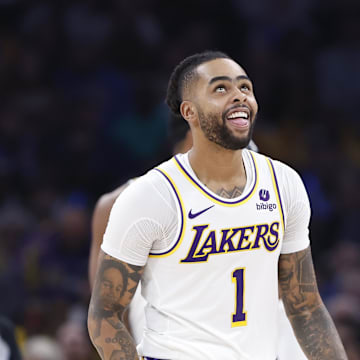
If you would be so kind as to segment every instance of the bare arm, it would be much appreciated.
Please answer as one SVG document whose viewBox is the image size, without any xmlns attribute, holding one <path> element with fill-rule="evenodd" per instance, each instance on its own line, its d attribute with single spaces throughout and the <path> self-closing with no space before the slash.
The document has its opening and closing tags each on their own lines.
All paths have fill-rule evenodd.
<svg viewBox="0 0 360 360">
<path fill-rule="evenodd" d="M 282 297 L 287 315 L 290 321 L 298 341 L 304 352 L 310 360 L 347 360 L 346 354 L 336 329 L 330 316 L 322 301 L 318 291 L 311 255 L 310 246 L 305 250 L 290 254 L 284 254 L 280 256 L 279 265 L 279 281 Z"/>
<path fill-rule="evenodd" d="M 91 243 L 88 272 L 89 276 L 89 280 L 91 288 L 94 286 L 95 277 L 96 273 L 98 257 L 101 245 L 106 228 L 110 213 L 112 207 L 116 199 L 121 193 L 128 185 L 128 183 L 126 183 L 112 192 L 104 195 L 100 197 L 96 204 L 93 214 L 92 221 L 92 232 Z"/>
<path fill-rule="evenodd" d="M 123 323 L 123 315 L 133 296 L 143 271 L 143 267 L 128 264 L 105 254 L 102 250 L 100 250 L 98 270 L 96 276 L 89 307 L 88 320 L 88 328 L 90 337 L 102 360 L 137 360 L 138 357 L 134 341 Z"/>
</svg>

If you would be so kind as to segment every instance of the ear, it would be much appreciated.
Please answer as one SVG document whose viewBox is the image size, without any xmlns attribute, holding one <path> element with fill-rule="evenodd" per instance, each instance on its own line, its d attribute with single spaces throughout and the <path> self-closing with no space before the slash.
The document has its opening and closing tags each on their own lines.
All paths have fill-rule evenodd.
<svg viewBox="0 0 360 360">
<path fill-rule="evenodd" d="M 194 122 L 197 118 L 197 110 L 193 102 L 185 100 L 185 101 L 182 102 L 180 106 L 180 111 L 183 118 L 190 123 L 194 123 Z"/>
</svg>

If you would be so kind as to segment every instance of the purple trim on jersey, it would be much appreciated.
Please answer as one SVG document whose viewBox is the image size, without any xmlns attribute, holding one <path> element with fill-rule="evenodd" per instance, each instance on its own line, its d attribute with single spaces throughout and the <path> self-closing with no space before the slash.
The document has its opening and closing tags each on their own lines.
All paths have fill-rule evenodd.
<svg viewBox="0 0 360 360">
<path fill-rule="evenodd" d="M 150 251 L 150 255 L 157 256 L 166 254 L 172 251 L 177 245 L 181 237 L 184 230 L 183 228 L 184 222 L 183 214 L 183 210 L 180 199 L 175 188 L 173 184 L 166 174 L 164 172 L 157 168 L 153 169 L 157 171 L 164 176 L 171 186 L 175 194 L 180 208 L 181 220 L 181 230 L 179 234 L 178 238 L 172 248 L 164 252 L 160 253 L 151 253 Z"/>
<path fill-rule="evenodd" d="M 271 159 L 269 159 L 269 161 L 271 165 L 275 181 L 278 195 L 281 208 L 282 218 L 284 226 L 285 226 L 284 211 L 282 203 L 281 196 L 278 183 L 276 174 L 275 169 L 274 167 Z"/>
<path fill-rule="evenodd" d="M 257 169 L 255 165 L 255 161 L 253 155 L 249 152 L 251 156 L 252 161 L 255 174 L 255 180 L 252 188 L 248 194 L 243 198 L 239 200 L 235 201 L 226 201 L 213 195 L 207 191 L 204 187 L 191 176 L 181 163 L 177 157 L 178 156 L 174 156 L 175 161 L 176 161 L 183 171 L 189 178 L 193 183 L 199 187 L 210 197 L 216 200 L 225 204 L 231 204 L 229 205 L 237 204 L 243 201 L 248 198 L 252 194 L 257 183 L 257 178 L 258 174 L 257 173 Z"/>
</svg>

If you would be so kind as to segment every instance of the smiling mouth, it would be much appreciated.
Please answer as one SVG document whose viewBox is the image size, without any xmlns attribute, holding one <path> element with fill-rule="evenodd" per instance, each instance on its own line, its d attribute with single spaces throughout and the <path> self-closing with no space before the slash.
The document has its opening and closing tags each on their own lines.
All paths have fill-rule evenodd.
<svg viewBox="0 0 360 360">
<path fill-rule="evenodd" d="M 234 110 L 230 112 L 230 114 L 226 116 L 226 120 L 231 123 L 234 127 L 242 129 L 248 128 L 250 124 L 250 114 L 248 109 L 244 109 L 245 111 L 237 109 L 235 110 L 234 108 Z"/>
<path fill-rule="evenodd" d="M 232 119 L 236 119 L 240 118 L 243 119 L 247 119 L 249 118 L 249 114 L 247 112 L 241 111 L 235 111 L 237 112 L 232 112 L 231 114 L 227 116 L 227 119 L 231 120 Z"/>
</svg>

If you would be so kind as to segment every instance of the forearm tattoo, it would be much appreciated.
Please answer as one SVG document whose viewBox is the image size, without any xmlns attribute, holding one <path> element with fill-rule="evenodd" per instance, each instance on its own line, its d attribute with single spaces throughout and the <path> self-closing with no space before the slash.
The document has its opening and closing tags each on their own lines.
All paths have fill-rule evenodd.
<svg viewBox="0 0 360 360">
<path fill-rule="evenodd" d="M 336 329 L 331 318 L 326 309 L 319 295 L 312 260 L 310 247 L 302 251 L 290 254 L 281 255 L 279 262 L 279 284 L 285 309 L 297 338 L 304 352 L 310 360 L 346 360 L 347 358 L 342 344 Z"/>
<path fill-rule="evenodd" d="M 88 325 L 90 337 L 99 354 L 103 360 L 137 360 L 138 356 L 136 350 L 133 340 L 122 321 L 124 311 L 134 294 L 144 268 L 127 264 L 102 253 L 101 254 L 98 272 L 89 308 Z"/>
</svg>

